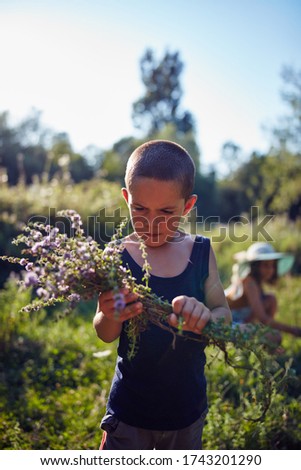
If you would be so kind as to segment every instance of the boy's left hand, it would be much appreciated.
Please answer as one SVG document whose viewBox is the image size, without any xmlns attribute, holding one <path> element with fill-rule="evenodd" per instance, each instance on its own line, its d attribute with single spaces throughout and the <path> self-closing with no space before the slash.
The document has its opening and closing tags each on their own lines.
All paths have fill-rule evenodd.
<svg viewBox="0 0 301 470">
<path fill-rule="evenodd" d="M 174 298 L 172 302 L 173 312 L 169 317 L 169 321 L 170 325 L 174 327 L 178 327 L 179 323 L 179 316 L 183 317 L 183 330 L 193 332 L 199 334 L 201 333 L 203 329 L 211 318 L 211 312 L 205 305 L 194 298 L 181 295 Z"/>
</svg>

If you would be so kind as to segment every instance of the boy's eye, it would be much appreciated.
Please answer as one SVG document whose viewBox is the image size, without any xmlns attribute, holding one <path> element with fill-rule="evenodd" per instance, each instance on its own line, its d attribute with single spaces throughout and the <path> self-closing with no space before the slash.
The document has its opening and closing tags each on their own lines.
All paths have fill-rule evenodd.
<svg viewBox="0 0 301 470">
<path fill-rule="evenodd" d="M 143 207 L 139 206 L 132 206 L 132 211 L 139 212 L 145 211 L 147 210 Z M 173 210 L 165 209 L 161 209 L 160 212 L 167 215 L 172 215 L 174 211 Z"/>
</svg>

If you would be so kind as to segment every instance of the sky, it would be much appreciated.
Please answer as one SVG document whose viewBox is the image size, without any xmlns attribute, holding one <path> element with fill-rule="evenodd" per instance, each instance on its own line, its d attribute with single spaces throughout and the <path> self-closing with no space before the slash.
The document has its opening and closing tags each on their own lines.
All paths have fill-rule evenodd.
<svg viewBox="0 0 301 470">
<path fill-rule="evenodd" d="M 9 111 L 12 124 L 26 117 L 32 108 L 42 111 L 42 124 L 58 132 L 68 132 L 74 150 L 79 152 L 92 143 L 105 151 L 121 138 L 131 135 L 141 137 L 139 131 L 134 128 L 131 116 L 132 104 L 145 93 L 139 68 L 139 61 L 147 48 L 151 48 L 159 60 L 167 49 L 171 52 L 179 51 L 184 67 L 181 79 L 183 94 L 181 108 L 192 112 L 196 123 L 196 139 L 200 149 L 203 168 L 219 164 L 223 143 L 233 140 L 247 156 L 253 151 L 266 152 L 271 145 L 271 136 L 264 128 L 270 128 L 288 111 L 280 96 L 283 85 L 280 72 L 285 64 L 301 70 L 301 0 L 44 0 L 0 0 L 0 112 Z"/>
</svg>

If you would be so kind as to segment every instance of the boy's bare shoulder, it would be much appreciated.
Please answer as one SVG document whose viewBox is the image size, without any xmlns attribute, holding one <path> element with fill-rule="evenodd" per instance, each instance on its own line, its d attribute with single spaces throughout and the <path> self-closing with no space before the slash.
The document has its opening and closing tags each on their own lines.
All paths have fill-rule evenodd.
<svg viewBox="0 0 301 470">
<path fill-rule="evenodd" d="M 136 234 L 130 234 L 120 240 L 121 244 L 124 248 L 128 248 L 129 246 L 133 247 L 134 246 L 139 246 L 139 241 L 135 235 Z"/>
<path fill-rule="evenodd" d="M 122 249 L 126 249 L 130 255 L 134 258 L 137 263 L 140 258 L 141 258 L 141 247 L 140 242 L 136 235 L 133 233 L 134 234 L 130 234 L 125 237 L 121 239 L 121 245 Z"/>
<path fill-rule="evenodd" d="M 136 234 L 133 232 L 126 236 L 121 239 L 123 243 L 132 242 L 138 242 L 138 238 Z"/>
<path fill-rule="evenodd" d="M 191 235 L 191 234 L 186 232 L 178 231 L 178 233 L 174 240 L 178 242 L 182 242 L 188 246 L 192 246 L 194 243 L 196 239 L 196 236 Z"/>
</svg>

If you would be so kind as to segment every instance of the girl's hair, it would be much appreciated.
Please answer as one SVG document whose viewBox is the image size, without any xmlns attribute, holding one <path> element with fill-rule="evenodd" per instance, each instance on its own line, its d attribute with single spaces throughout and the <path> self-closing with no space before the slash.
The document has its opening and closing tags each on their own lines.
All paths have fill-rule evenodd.
<svg viewBox="0 0 301 470">
<path fill-rule="evenodd" d="M 136 178 L 141 177 L 151 178 L 163 181 L 174 181 L 180 184 L 182 195 L 186 201 L 192 193 L 194 185 L 195 171 L 195 165 L 189 153 L 182 147 L 174 142 L 163 140 L 154 140 L 145 143 L 138 147 L 131 155 L 128 161 L 125 176 L 125 182 L 127 189 L 131 190 Z"/>
<path fill-rule="evenodd" d="M 260 275 L 260 263 L 263 261 L 254 261 L 250 263 L 250 275 L 258 282 L 262 281 L 261 280 Z M 275 266 L 274 273 L 270 280 L 266 282 L 269 284 L 274 285 L 276 282 L 278 278 L 277 267 L 277 260 L 274 260 Z"/>
</svg>

